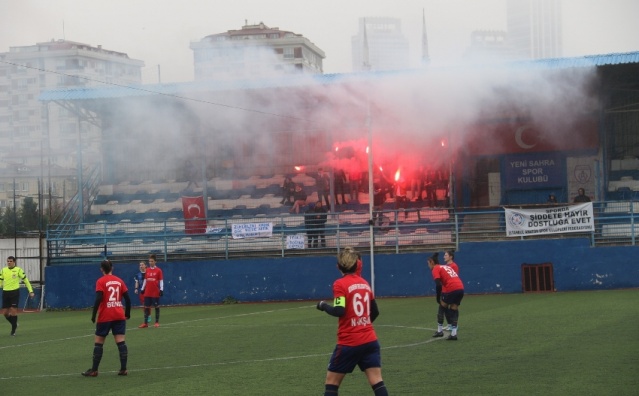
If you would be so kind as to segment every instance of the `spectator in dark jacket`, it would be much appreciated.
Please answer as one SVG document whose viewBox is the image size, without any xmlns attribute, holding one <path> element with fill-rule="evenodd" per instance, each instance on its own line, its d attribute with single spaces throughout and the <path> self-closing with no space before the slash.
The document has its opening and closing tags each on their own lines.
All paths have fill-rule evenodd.
<svg viewBox="0 0 639 396">
<path fill-rule="evenodd" d="M 326 202 L 326 206 L 330 211 L 330 203 L 329 199 L 330 191 L 330 178 L 327 172 L 324 171 L 323 168 L 319 168 L 317 174 L 307 174 L 312 177 L 316 180 L 316 185 L 318 197 L 318 200 L 322 201 L 323 198 Z"/>
<path fill-rule="evenodd" d="M 373 212 L 373 217 L 374 225 L 381 225 L 382 221 L 382 217 L 383 205 L 386 200 L 386 190 L 379 185 L 380 184 L 375 184 L 374 186 L 373 205 L 374 203 Z"/>
<path fill-rule="evenodd" d="M 280 204 L 292 205 L 294 203 L 290 200 L 294 197 L 295 191 L 295 183 L 290 176 L 286 176 L 283 183 L 282 190 L 283 194 L 283 198 Z"/>
<path fill-rule="evenodd" d="M 342 205 L 347 203 L 345 196 L 346 192 L 347 179 L 346 174 L 343 169 L 336 169 L 334 172 L 334 177 L 335 199 L 335 205 L 342 204 Z M 342 199 L 340 204 L 338 198 L 340 194 Z"/>
<path fill-rule="evenodd" d="M 578 190 L 578 194 L 574 199 L 574 203 L 578 203 L 591 202 L 591 200 L 586 194 L 585 196 L 585 191 L 583 188 L 579 188 Z"/>
<path fill-rule="evenodd" d="M 325 225 L 327 221 L 327 211 L 320 200 L 305 213 L 305 224 L 307 232 L 308 244 L 308 248 L 313 248 L 326 247 L 325 232 Z"/>
</svg>

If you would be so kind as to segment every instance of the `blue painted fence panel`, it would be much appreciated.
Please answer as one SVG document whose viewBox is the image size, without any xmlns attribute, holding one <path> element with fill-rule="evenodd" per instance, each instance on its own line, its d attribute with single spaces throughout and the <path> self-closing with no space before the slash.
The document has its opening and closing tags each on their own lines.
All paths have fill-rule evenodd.
<svg viewBox="0 0 639 396">
<path fill-rule="evenodd" d="M 522 291 L 521 278 L 521 264 L 553 263 L 555 286 L 558 291 L 611 289 L 639 287 L 639 246 L 592 248 L 587 238 L 563 239 L 498 242 L 462 243 L 455 256 L 467 294 L 500 293 L 518 293 Z M 326 256 L 267 259 L 224 260 L 158 263 L 164 274 L 165 292 L 161 300 L 162 305 L 208 304 L 220 303 L 228 296 L 242 302 L 331 299 L 331 283 L 340 275 L 336 267 L 336 258 Z M 435 287 L 425 261 L 430 254 L 375 255 L 375 292 L 378 297 L 434 295 Z M 51 308 L 83 308 L 92 306 L 96 280 L 101 274 L 98 263 L 46 267 L 45 305 Z M 138 270 L 138 262 L 115 264 L 114 274 L 120 277 L 132 288 L 134 275 Z M 370 281 L 370 258 L 364 254 L 364 277 Z M 133 304 L 138 305 L 137 297 L 131 292 Z"/>
</svg>

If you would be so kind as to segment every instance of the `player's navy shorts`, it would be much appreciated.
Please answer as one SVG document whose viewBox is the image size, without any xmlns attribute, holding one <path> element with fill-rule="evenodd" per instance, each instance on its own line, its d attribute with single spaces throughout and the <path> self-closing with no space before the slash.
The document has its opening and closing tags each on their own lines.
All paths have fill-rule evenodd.
<svg viewBox="0 0 639 396">
<path fill-rule="evenodd" d="M 144 297 L 144 305 L 145 307 L 149 307 L 153 306 L 155 307 L 159 306 L 159 297 Z"/>
<path fill-rule="evenodd" d="M 2 303 L 2 307 L 3 309 L 16 308 L 18 307 L 20 291 L 20 289 L 14 289 L 16 290 L 4 291 L 3 290 L 2 299 L 3 297 Z"/>
<path fill-rule="evenodd" d="M 101 322 L 96 324 L 95 336 L 106 337 L 109 333 L 110 330 L 113 335 L 125 335 L 126 329 L 126 320 L 117 320 L 119 321 Z"/>
<path fill-rule="evenodd" d="M 447 304 L 451 304 L 460 305 L 464 295 L 464 291 L 463 289 L 459 289 L 448 293 L 442 293 L 441 297 L 441 301 Z"/>
<path fill-rule="evenodd" d="M 381 360 L 380 345 L 378 340 L 358 346 L 352 346 L 336 345 L 330 360 L 328 367 L 328 371 L 345 374 L 353 372 L 355 365 L 359 367 L 362 372 L 369 368 L 377 367 L 381 367 Z"/>
</svg>

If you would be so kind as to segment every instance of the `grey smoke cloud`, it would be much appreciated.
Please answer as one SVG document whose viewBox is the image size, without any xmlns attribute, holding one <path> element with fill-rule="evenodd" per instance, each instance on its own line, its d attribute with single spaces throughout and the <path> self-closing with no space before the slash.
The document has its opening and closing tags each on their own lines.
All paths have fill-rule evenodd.
<svg viewBox="0 0 639 396">
<path fill-rule="evenodd" d="M 295 75 L 272 79 L 226 81 L 223 89 L 183 91 L 172 97 L 154 95 L 108 102 L 108 114 L 115 114 L 105 132 L 105 139 L 115 138 L 124 146 L 114 154 L 134 166 L 143 168 L 142 174 L 164 173 L 169 179 L 176 176 L 186 158 L 205 158 L 211 174 L 231 169 L 236 173 L 258 169 L 274 169 L 276 173 L 292 172 L 291 164 L 367 169 L 365 158 L 369 130 L 367 122 L 369 107 L 375 164 L 390 174 L 398 169 L 407 172 L 421 165 L 438 167 L 446 163 L 456 150 L 464 148 L 477 129 L 472 126 L 484 122 L 497 126 L 526 119 L 544 133 L 545 138 L 559 142 L 576 137 L 580 131 L 574 129 L 581 118 L 597 111 L 596 91 L 597 81 L 595 68 L 547 69 L 533 66 L 475 65 L 435 68 L 392 73 L 341 76 L 338 82 L 330 82 L 331 78 Z M 350 157 L 338 154 L 340 149 L 352 150 L 355 154 Z M 483 141 L 487 145 L 496 145 L 494 141 Z"/>
</svg>

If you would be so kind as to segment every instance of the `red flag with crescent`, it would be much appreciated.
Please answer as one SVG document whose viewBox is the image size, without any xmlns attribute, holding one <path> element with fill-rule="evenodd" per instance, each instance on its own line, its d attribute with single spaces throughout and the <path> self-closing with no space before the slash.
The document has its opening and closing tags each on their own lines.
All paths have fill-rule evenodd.
<svg viewBox="0 0 639 396">
<path fill-rule="evenodd" d="M 206 232 L 207 221 L 206 220 L 206 213 L 204 203 L 203 196 L 190 197 L 188 196 L 182 196 L 182 203 L 185 222 L 185 234 L 202 234 Z"/>
</svg>

